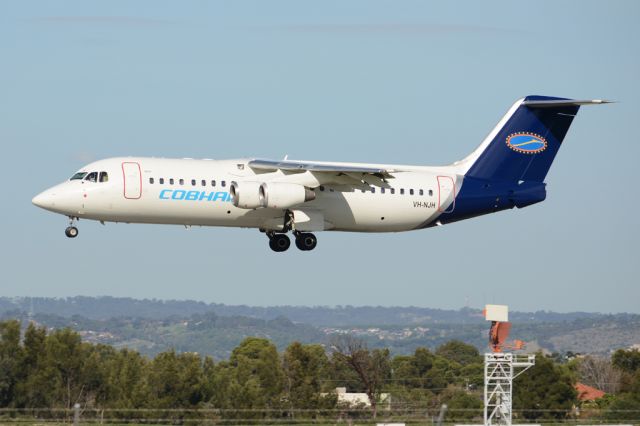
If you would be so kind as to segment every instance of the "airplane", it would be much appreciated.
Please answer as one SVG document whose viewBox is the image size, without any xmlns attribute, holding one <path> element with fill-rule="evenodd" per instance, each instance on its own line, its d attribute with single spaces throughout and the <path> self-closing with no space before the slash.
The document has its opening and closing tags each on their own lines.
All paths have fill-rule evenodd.
<svg viewBox="0 0 640 426">
<path fill-rule="evenodd" d="M 285 252 L 292 244 L 286 233 L 292 232 L 297 248 L 303 251 L 313 250 L 317 244 L 316 231 L 395 232 L 423 229 L 508 209 L 526 207 L 546 199 L 545 177 L 580 106 L 610 103 L 605 100 L 580 100 L 542 96 L 528 96 L 516 101 L 479 146 L 465 158 L 450 165 L 431 167 L 425 166 L 306 161 L 251 159 L 209 160 L 133 157 L 111 158 L 94 162 L 81 168 L 70 179 L 35 196 L 32 201 L 37 207 L 68 216 L 69 224 L 64 233 L 74 239 L 79 234 L 74 222 L 84 219 L 112 222 L 255 228 L 266 234 L 271 249 L 276 252 Z"/>
</svg>

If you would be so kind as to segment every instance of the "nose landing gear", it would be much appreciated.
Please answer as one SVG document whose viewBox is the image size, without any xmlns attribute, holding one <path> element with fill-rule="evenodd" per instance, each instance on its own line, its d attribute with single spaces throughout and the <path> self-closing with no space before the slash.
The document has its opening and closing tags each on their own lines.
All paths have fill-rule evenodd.
<svg viewBox="0 0 640 426">
<path fill-rule="evenodd" d="M 65 229 L 65 235 L 69 238 L 73 238 L 77 237 L 78 233 L 79 233 L 78 228 L 74 226 L 74 221 L 77 219 L 74 217 L 70 217 L 70 222 L 69 226 Z"/>
</svg>

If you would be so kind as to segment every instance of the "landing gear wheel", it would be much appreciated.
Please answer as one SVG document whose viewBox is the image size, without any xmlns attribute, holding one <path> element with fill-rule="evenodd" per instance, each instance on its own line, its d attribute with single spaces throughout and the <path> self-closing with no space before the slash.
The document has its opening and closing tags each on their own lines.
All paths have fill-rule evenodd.
<svg viewBox="0 0 640 426">
<path fill-rule="evenodd" d="M 284 234 L 276 234 L 269 238 L 269 246 L 273 251 L 278 252 L 283 252 L 287 250 L 290 246 L 291 242 L 288 236 Z"/>
<path fill-rule="evenodd" d="M 79 232 L 77 228 L 73 226 L 70 226 L 65 229 L 65 235 L 70 238 L 76 238 Z"/>
<path fill-rule="evenodd" d="M 301 233 L 296 236 L 295 243 L 298 249 L 304 251 L 308 251 L 312 250 L 316 247 L 317 243 L 317 239 L 314 234 L 310 233 Z"/>
</svg>

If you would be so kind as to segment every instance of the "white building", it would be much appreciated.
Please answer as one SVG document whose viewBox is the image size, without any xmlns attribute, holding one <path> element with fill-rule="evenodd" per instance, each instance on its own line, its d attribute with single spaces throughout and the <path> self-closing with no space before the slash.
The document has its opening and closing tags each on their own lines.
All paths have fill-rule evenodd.
<svg viewBox="0 0 640 426">
<path fill-rule="evenodd" d="M 338 399 L 338 403 L 344 403 L 352 406 L 362 405 L 370 408 L 371 403 L 366 393 L 351 393 L 346 391 L 346 387 L 338 387 L 335 389 Z M 381 393 L 379 401 L 378 406 L 384 409 L 390 409 L 391 399 L 390 394 L 386 393 Z"/>
</svg>

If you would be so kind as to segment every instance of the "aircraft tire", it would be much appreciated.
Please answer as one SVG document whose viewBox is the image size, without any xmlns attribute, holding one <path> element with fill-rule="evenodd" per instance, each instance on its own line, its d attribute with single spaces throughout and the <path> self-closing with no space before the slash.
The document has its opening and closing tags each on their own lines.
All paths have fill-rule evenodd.
<svg viewBox="0 0 640 426">
<path fill-rule="evenodd" d="M 272 250 L 276 252 L 283 252 L 287 250 L 290 246 L 291 242 L 288 236 L 284 234 L 277 234 L 271 237 L 269 241 L 269 245 Z"/>
<path fill-rule="evenodd" d="M 302 233 L 297 236 L 295 241 L 297 248 L 303 251 L 308 251 L 312 250 L 316 247 L 317 243 L 317 239 L 314 234 L 310 233 Z"/>
<path fill-rule="evenodd" d="M 70 226 L 65 229 L 65 235 L 70 238 L 76 238 L 79 232 L 77 228 L 72 226 Z"/>
</svg>

